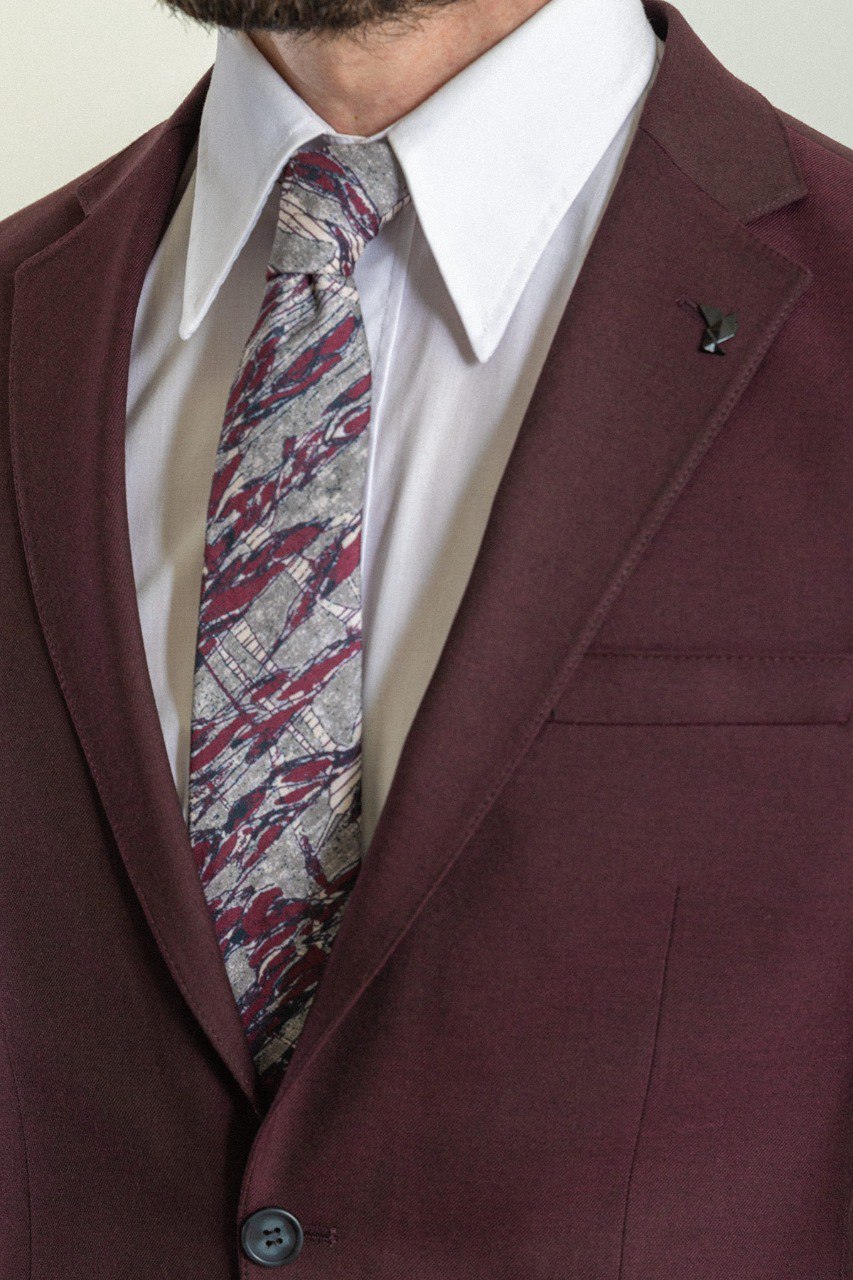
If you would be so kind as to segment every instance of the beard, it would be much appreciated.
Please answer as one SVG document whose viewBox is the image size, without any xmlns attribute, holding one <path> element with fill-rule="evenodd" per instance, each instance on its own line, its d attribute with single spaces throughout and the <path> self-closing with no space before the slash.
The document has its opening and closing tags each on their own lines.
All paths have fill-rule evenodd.
<svg viewBox="0 0 853 1280">
<path fill-rule="evenodd" d="M 310 35 L 321 35 L 410 25 L 429 12 L 463 0 L 162 0 L 168 8 L 202 22 L 226 28 L 246 31 L 269 30 Z"/>
</svg>

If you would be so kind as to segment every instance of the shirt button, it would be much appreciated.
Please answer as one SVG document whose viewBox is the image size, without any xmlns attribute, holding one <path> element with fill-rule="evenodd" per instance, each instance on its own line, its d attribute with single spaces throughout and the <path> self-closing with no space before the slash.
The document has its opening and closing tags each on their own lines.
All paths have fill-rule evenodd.
<svg viewBox="0 0 853 1280">
<path fill-rule="evenodd" d="M 301 1250 L 303 1242 L 303 1230 L 297 1218 L 282 1209 L 275 1207 L 268 1207 L 257 1210 L 245 1219 L 241 1231 L 241 1243 L 244 1254 L 253 1262 L 261 1266 L 275 1267 L 287 1264 L 295 1260 Z"/>
</svg>

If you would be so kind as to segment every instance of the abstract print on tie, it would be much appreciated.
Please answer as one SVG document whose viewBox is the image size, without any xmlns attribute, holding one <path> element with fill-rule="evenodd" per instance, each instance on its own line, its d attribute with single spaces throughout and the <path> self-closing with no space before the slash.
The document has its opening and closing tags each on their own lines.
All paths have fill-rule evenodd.
<svg viewBox="0 0 853 1280">
<path fill-rule="evenodd" d="M 325 136 L 294 154 L 282 175 L 278 225 L 262 306 L 232 387 L 220 438 L 208 511 L 193 694 L 189 789 L 189 828 L 193 852 L 249 1046 L 263 1085 L 275 1088 L 299 1036 L 361 860 L 361 531 L 371 396 L 371 368 L 352 270 L 364 246 L 409 199 L 401 171 L 387 141 L 343 144 Z"/>
</svg>

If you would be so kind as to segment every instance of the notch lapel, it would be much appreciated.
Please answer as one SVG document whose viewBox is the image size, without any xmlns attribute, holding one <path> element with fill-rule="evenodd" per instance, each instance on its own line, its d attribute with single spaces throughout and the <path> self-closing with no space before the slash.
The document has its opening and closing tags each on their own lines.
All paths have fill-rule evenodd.
<svg viewBox="0 0 853 1280">
<path fill-rule="evenodd" d="M 648 2 L 647 13 L 667 41 L 664 58 L 626 161 L 544 365 L 498 489 L 475 565 L 442 653 L 414 718 L 310 1013 L 278 1092 L 280 1102 L 394 950 L 464 849 L 532 742 L 646 547 L 706 454 L 811 276 L 805 268 L 766 249 L 735 214 L 785 204 L 805 190 L 769 104 L 722 70 L 672 6 Z M 684 298 L 738 312 L 740 328 L 722 360 L 699 351 L 705 324 Z M 751 154 L 706 142 L 717 121 L 736 111 Z M 699 114 L 706 141 L 690 138 Z"/>
<path fill-rule="evenodd" d="M 260 1110 L 255 1073 L 192 855 L 165 748 L 148 671 L 138 613 L 127 518 L 124 465 L 127 379 L 136 308 L 145 274 L 165 226 L 173 194 L 195 135 L 208 80 L 206 76 L 168 122 L 84 181 L 77 194 L 88 215 L 60 239 L 23 263 L 15 274 L 10 362 L 10 418 L 17 503 L 34 598 L 60 685 L 129 876 L 168 967 L 199 1023 L 256 1111 Z"/>
</svg>

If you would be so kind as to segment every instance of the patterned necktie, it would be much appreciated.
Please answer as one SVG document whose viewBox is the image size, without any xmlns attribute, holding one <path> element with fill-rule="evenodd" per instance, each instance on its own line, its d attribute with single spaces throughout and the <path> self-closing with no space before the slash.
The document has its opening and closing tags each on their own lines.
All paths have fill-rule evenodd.
<svg viewBox="0 0 853 1280">
<path fill-rule="evenodd" d="M 282 174 L 279 219 L 261 309 L 230 393 L 218 450 L 208 510 L 194 682 L 190 752 L 189 823 L 191 844 L 231 985 L 262 1085 L 272 1096 L 298 1038 L 359 867 L 361 855 L 361 531 L 372 374 L 353 270 L 363 247 L 410 199 L 389 142 L 343 143 L 325 136 L 296 152 Z"/>
</svg>

